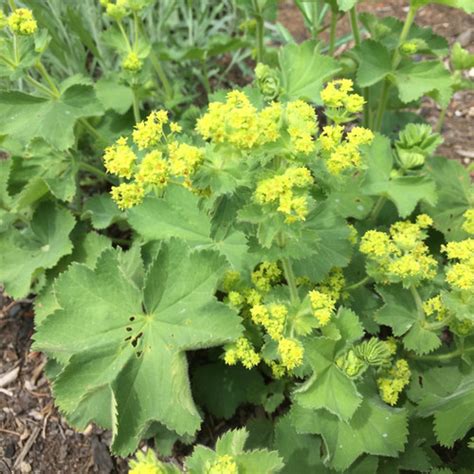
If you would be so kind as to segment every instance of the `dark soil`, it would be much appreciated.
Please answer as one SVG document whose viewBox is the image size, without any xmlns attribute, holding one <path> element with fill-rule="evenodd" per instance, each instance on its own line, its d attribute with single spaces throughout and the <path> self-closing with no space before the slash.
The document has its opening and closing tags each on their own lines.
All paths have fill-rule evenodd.
<svg viewBox="0 0 474 474">
<path fill-rule="evenodd" d="M 20 472 L 25 473 L 29 472 L 50 474 L 63 473 L 102 473 L 127 472 L 126 461 L 110 457 L 108 450 L 110 434 L 89 426 L 82 435 L 70 429 L 54 407 L 47 381 L 42 372 L 46 360 L 41 354 L 30 352 L 34 316 L 30 301 L 14 303 L 0 296 L 0 473 Z M 441 153 L 469 164 L 474 160 L 471 138 L 474 134 L 474 92 L 463 92 L 456 95 L 449 109 L 443 131 L 445 142 L 440 149 Z M 455 10 L 436 5 L 425 7 L 417 16 L 418 23 L 432 27 L 434 31 L 448 38 L 450 43 L 459 41 L 474 52 L 474 18 Z M 299 41 L 308 37 L 302 19 L 292 2 L 282 2 L 279 19 Z M 388 0 L 383 2 L 368 1 L 362 4 L 362 9 L 385 16 L 390 15 L 404 18 L 407 1 L 397 0 Z M 425 101 L 418 112 L 435 124 L 439 113 L 433 102 Z M 342 21 L 337 34 L 344 34 L 350 30 L 347 21 Z M 4 377 L 9 374 L 9 381 Z"/>
</svg>

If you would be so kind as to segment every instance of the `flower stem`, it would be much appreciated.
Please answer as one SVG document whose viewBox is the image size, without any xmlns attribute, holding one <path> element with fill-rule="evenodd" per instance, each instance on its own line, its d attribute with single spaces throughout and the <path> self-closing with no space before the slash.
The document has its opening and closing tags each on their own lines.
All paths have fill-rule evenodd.
<svg viewBox="0 0 474 474">
<path fill-rule="evenodd" d="M 447 353 L 438 355 L 434 355 L 416 356 L 417 355 L 409 356 L 413 359 L 423 361 L 437 361 L 441 362 L 444 361 L 448 361 L 454 358 L 462 355 L 467 353 L 474 352 L 474 346 L 466 349 L 460 348 L 454 351 Z"/>
<path fill-rule="evenodd" d="M 424 321 L 425 319 L 425 314 L 423 308 L 423 303 L 421 298 L 417 290 L 414 285 L 410 285 L 410 291 L 412 295 L 415 302 L 418 314 L 421 320 Z"/>
<path fill-rule="evenodd" d="M 366 283 L 371 280 L 371 276 L 367 276 L 365 277 L 359 281 L 345 288 L 344 287 L 344 291 L 348 291 L 356 289 L 362 286 Z"/>
<path fill-rule="evenodd" d="M 418 7 L 416 6 L 414 1 L 411 1 L 409 9 L 396 47 L 392 57 L 392 71 L 395 71 L 399 64 L 401 59 L 399 49 L 402 44 L 407 38 L 415 18 Z M 386 107 L 388 98 L 388 94 L 390 86 L 390 81 L 386 78 L 383 85 L 376 117 L 374 125 L 374 130 L 379 132 L 383 121 L 383 117 Z"/>
<path fill-rule="evenodd" d="M 115 180 L 109 176 L 103 171 L 88 163 L 84 162 L 80 162 L 78 165 L 80 169 L 81 169 L 88 172 L 109 182 L 112 184 L 117 184 Z"/>
<path fill-rule="evenodd" d="M 263 61 L 264 51 L 264 21 L 258 4 L 258 0 L 254 0 L 253 4 L 256 15 L 255 14 L 256 26 L 256 58 L 259 63 Z"/>
<path fill-rule="evenodd" d="M 139 123 L 141 120 L 139 101 L 136 87 L 132 87 L 133 99 L 133 111 L 135 123 Z"/>
<path fill-rule="evenodd" d="M 371 222 L 376 220 L 384 205 L 386 201 L 386 199 L 384 196 L 380 196 L 377 201 L 368 218 Z"/>
<path fill-rule="evenodd" d="M 296 279 L 292 268 L 291 263 L 288 258 L 282 258 L 281 260 L 285 277 L 287 281 L 290 293 L 290 298 L 292 303 L 299 303 L 299 298 L 296 283 Z"/>
</svg>

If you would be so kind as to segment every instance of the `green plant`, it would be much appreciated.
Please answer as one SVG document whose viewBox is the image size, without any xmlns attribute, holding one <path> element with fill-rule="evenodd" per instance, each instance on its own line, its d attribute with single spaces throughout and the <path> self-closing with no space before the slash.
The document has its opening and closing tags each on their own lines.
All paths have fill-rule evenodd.
<svg viewBox="0 0 474 474">
<path fill-rule="evenodd" d="M 1 58 L 6 88 L 0 95 L 2 146 L 9 155 L 0 161 L 0 278 L 7 293 L 18 299 L 36 292 L 34 349 L 48 354 L 47 372 L 58 407 L 71 425 L 83 430 L 91 421 L 112 431 L 112 452 L 126 456 L 136 451 L 143 439 L 153 439 L 159 456 L 171 456 L 174 443 L 189 445 L 205 441 L 216 448 L 197 445 L 183 463 L 164 463 L 150 450 L 131 463 L 131 472 L 263 472 L 432 472 L 446 467 L 469 473 L 473 427 L 474 281 L 474 195 L 468 173 L 460 164 L 434 154 L 443 137 L 425 124 L 407 124 L 401 110 L 427 93 L 446 105 L 453 90 L 470 86 L 463 72 L 472 63 L 469 54 L 455 46 L 451 55 L 452 74 L 439 61 L 448 53 L 445 40 L 411 24 L 421 3 L 412 1 L 405 26 L 395 20 L 356 15 L 355 2 L 330 2 L 331 24 L 349 10 L 356 46 L 341 59 L 322 53 L 334 50 L 334 33 L 327 48 L 317 40 L 328 6 L 298 4 L 312 30 L 312 39 L 301 44 L 290 42 L 277 50 L 266 44 L 265 33 L 274 11 L 266 1 L 238 2 L 240 11 L 257 22 L 254 36 L 247 30 L 245 41 L 226 37 L 222 53 L 253 38 L 258 62 L 254 82 L 244 88 L 213 92 L 202 111 L 178 96 L 190 87 L 185 81 L 168 93 L 165 83 L 177 57 L 203 65 L 213 50 L 209 44 L 198 54 L 191 48 L 166 55 L 153 38 L 155 8 L 190 19 L 198 6 L 130 0 L 106 4 L 111 23 L 94 9 L 87 24 L 100 25 L 89 34 L 59 34 L 57 41 L 87 45 L 83 52 L 94 66 L 73 77 L 48 43 L 39 18 L 13 4 L 4 25 Z M 88 38 L 104 37 L 121 59 L 96 54 Z M 63 18 L 65 6 L 51 1 L 50 9 Z M 417 62 L 412 56 L 415 50 L 436 58 Z M 362 42 L 359 20 L 372 37 Z"/>
</svg>

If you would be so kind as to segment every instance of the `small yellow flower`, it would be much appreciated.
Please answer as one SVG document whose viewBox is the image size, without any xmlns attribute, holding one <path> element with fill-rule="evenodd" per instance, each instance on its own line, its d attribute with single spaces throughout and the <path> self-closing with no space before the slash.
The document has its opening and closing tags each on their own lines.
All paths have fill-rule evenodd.
<svg viewBox="0 0 474 474">
<path fill-rule="evenodd" d="M 167 112 L 163 110 L 151 112 L 147 118 L 136 125 L 132 135 L 134 143 L 136 144 L 139 150 L 142 150 L 158 144 L 163 136 L 163 125 L 168 123 L 168 116 Z"/>
<path fill-rule="evenodd" d="M 425 229 L 433 225 L 433 221 L 431 217 L 426 214 L 421 214 L 417 216 L 416 221 L 416 222 L 420 228 Z"/>
<path fill-rule="evenodd" d="M 229 270 L 224 274 L 223 281 L 223 287 L 224 291 L 228 292 L 236 288 L 236 287 L 240 281 L 240 273 L 237 271 Z"/>
<path fill-rule="evenodd" d="M 145 155 L 139 167 L 138 173 L 135 175 L 136 181 L 146 184 L 150 184 L 162 187 L 167 185 L 169 169 L 167 161 L 162 156 L 162 152 L 155 150 Z"/>
<path fill-rule="evenodd" d="M 283 338 L 279 340 L 278 346 L 278 350 L 281 358 L 282 364 L 287 370 L 292 370 L 298 367 L 302 364 L 303 360 L 304 350 L 300 343 L 294 340 L 290 339 Z"/>
<path fill-rule="evenodd" d="M 33 16 L 32 10 L 25 8 L 17 8 L 12 12 L 8 18 L 8 25 L 13 33 L 20 35 L 25 36 L 33 35 L 37 30 L 37 23 Z"/>
<path fill-rule="evenodd" d="M 189 178 L 195 171 L 204 158 L 204 154 L 203 150 L 194 146 L 174 141 L 168 144 L 169 162 L 169 168 L 171 174 L 178 177 Z"/>
<path fill-rule="evenodd" d="M 103 159 L 104 159 L 104 166 L 108 172 L 123 178 L 131 178 L 133 171 L 133 167 L 136 161 L 136 156 L 132 149 L 128 145 L 126 137 L 122 137 L 117 140 L 115 144 L 106 148 Z"/>
<path fill-rule="evenodd" d="M 239 360 L 242 364 L 242 365 L 248 369 L 250 369 L 258 365 L 261 359 L 259 354 L 255 350 L 249 340 L 244 337 L 240 337 L 235 343 L 231 345 L 226 347 L 224 356 L 224 360 L 227 365 L 235 365 Z"/>
<path fill-rule="evenodd" d="M 124 210 L 132 207 L 142 202 L 144 195 L 144 190 L 142 186 L 138 183 L 123 183 L 118 186 L 113 186 L 111 192 L 112 198 L 117 204 L 120 209 Z"/>
<path fill-rule="evenodd" d="M 251 275 L 252 282 L 258 290 L 263 292 L 267 292 L 271 289 L 271 285 L 277 282 L 281 278 L 282 273 L 277 264 L 270 262 L 262 262 L 259 266 Z"/>
<path fill-rule="evenodd" d="M 474 207 L 473 209 L 469 209 L 465 212 L 463 216 L 465 220 L 462 227 L 466 232 L 470 234 L 474 234 Z"/>
<path fill-rule="evenodd" d="M 328 324 L 332 315 L 334 311 L 335 305 L 335 301 L 333 297 L 328 294 L 318 290 L 313 290 L 309 292 L 310 300 L 314 315 L 318 321 L 320 328 Z"/>
<path fill-rule="evenodd" d="M 134 73 L 138 72 L 142 69 L 143 65 L 143 63 L 138 56 L 136 52 L 132 51 L 127 55 L 122 62 L 122 67 L 126 70 Z"/>
<path fill-rule="evenodd" d="M 162 474 L 166 471 L 163 470 L 162 464 L 151 449 L 148 449 L 145 454 L 139 450 L 136 454 L 136 459 L 130 461 L 129 466 L 130 467 L 129 474 Z"/>
<path fill-rule="evenodd" d="M 170 125 L 170 129 L 172 133 L 178 133 L 182 132 L 182 126 L 175 122 L 171 122 Z"/>
<path fill-rule="evenodd" d="M 204 474 L 238 474 L 238 466 L 233 457 L 229 455 L 222 455 L 217 457 L 217 458 L 214 462 L 210 463 L 205 467 Z"/>
<path fill-rule="evenodd" d="M 398 402 L 399 396 L 403 389 L 410 382 L 411 372 L 407 362 L 405 359 L 399 359 L 392 368 L 388 369 L 382 376 L 377 379 L 377 382 L 381 397 L 385 402 L 393 406 Z"/>
</svg>

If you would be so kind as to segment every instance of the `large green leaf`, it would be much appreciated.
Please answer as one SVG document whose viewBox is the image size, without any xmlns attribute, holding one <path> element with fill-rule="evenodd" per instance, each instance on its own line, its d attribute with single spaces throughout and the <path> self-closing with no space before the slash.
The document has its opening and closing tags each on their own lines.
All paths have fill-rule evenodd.
<svg viewBox="0 0 474 474">
<path fill-rule="evenodd" d="M 262 404 L 266 391 L 264 381 L 262 375 L 255 370 L 248 370 L 241 366 L 228 366 L 222 363 L 213 363 L 198 367 L 194 373 L 192 378 L 193 390 L 197 402 L 217 417 L 228 419 L 232 417 L 239 406 L 244 403 Z"/>
<path fill-rule="evenodd" d="M 420 7 L 430 3 L 436 3 L 447 6 L 464 10 L 467 13 L 474 13 L 474 2 L 471 0 L 416 0 L 415 3 L 416 6 Z"/>
<path fill-rule="evenodd" d="M 442 232 L 447 240 L 462 240 L 468 236 L 466 232 L 461 228 L 464 221 L 463 215 L 467 209 L 474 207 L 474 191 L 469 174 L 466 169 L 460 163 L 440 156 L 428 159 L 426 167 L 430 175 L 436 184 L 438 197 L 438 201 L 435 206 L 425 202 L 422 207 L 424 212 L 427 212 L 433 219 L 435 228 Z"/>
<path fill-rule="evenodd" d="M 462 378 L 455 389 L 444 395 L 429 392 L 425 389 L 425 395 L 419 403 L 418 412 L 420 416 L 429 416 L 434 415 L 434 430 L 439 443 L 445 446 L 452 447 L 455 441 L 464 437 L 470 429 L 474 427 L 474 372 L 471 372 Z"/>
<path fill-rule="evenodd" d="M 452 84 L 451 73 L 438 61 L 426 61 L 422 62 L 408 62 L 395 71 L 395 82 L 398 88 L 400 100 L 405 103 L 411 102 L 433 91 L 437 91 L 441 94 L 449 93 Z"/>
<path fill-rule="evenodd" d="M 104 417 L 94 409 L 97 398 L 113 413 L 112 421 L 114 437 L 112 449 L 123 456 L 133 451 L 152 422 L 157 421 L 179 434 L 193 434 L 200 426 L 200 417 L 192 399 L 187 370 L 186 351 L 216 346 L 236 339 L 241 333 L 239 319 L 234 312 L 214 299 L 216 284 L 226 265 L 225 259 L 212 251 L 191 251 L 184 242 L 173 239 L 161 249 L 148 268 L 142 288 L 136 284 L 135 269 L 141 265 L 138 256 L 131 259 L 117 250 L 108 250 L 102 254 L 94 271 L 84 265 L 74 264 L 55 282 L 55 293 L 61 309 L 46 319 L 35 335 L 35 348 L 61 360 L 65 367 L 53 384 L 57 405 L 82 427 L 88 420 Z M 85 414 L 77 416 L 81 409 Z"/>
<path fill-rule="evenodd" d="M 53 146 L 60 150 L 64 150 L 74 145 L 74 125 L 79 118 L 101 115 L 103 111 L 102 106 L 97 100 L 93 86 L 86 84 L 73 83 L 70 85 L 66 84 L 62 90 L 59 98 L 44 98 L 17 91 L 6 91 L 0 92 L 0 134 L 10 135 L 14 138 L 28 143 L 35 138 L 40 137 Z"/>
<path fill-rule="evenodd" d="M 52 268 L 59 260 L 63 256 L 73 251 L 69 235 L 75 224 L 75 219 L 67 210 L 56 207 L 53 203 L 45 202 L 38 207 L 33 216 L 30 227 L 21 231 L 13 228 L 0 235 L 0 281 L 4 284 L 6 292 L 14 298 L 22 298 L 28 295 L 32 280 L 46 269 Z"/>
<path fill-rule="evenodd" d="M 211 220 L 207 213 L 199 208 L 199 199 L 184 187 L 169 187 L 164 198 L 146 198 L 142 204 L 129 210 L 129 222 L 136 231 L 147 240 L 167 240 L 174 237 L 185 240 L 192 248 L 207 249 L 216 249 L 224 255 L 233 267 L 240 270 L 246 266 L 248 258 L 246 236 L 241 232 L 231 230 L 218 238 L 211 238 Z"/>
<path fill-rule="evenodd" d="M 378 287 L 377 290 L 383 298 L 385 305 L 375 312 L 374 319 L 379 323 L 391 327 L 394 335 L 398 337 L 404 335 L 403 339 L 403 343 L 406 349 L 415 351 L 418 354 L 426 354 L 440 347 L 441 341 L 439 337 L 434 333 L 425 328 L 423 318 L 419 313 L 413 297 L 409 291 L 405 289 L 400 285 L 390 285 L 386 287 Z"/>
<path fill-rule="evenodd" d="M 352 251 L 352 246 L 349 240 L 350 231 L 344 219 L 343 219 L 333 211 L 334 201 L 320 205 L 320 206 L 308 216 L 300 239 L 293 244 L 302 248 L 308 247 L 309 251 L 304 257 L 294 261 L 293 266 L 296 273 L 301 276 L 306 276 L 316 282 L 322 280 L 333 267 L 344 267 L 349 263 Z"/>
<path fill-rule="evenodd" d="M 320 54 L 316 48 L 316 43 L 312 41 L 307 41 L 301 44 L 289 44 L 280 50 L 279 60 L 282 73 L 282 86 L 284 90 L 284 97 L 290 100 L 305 99 L 320 105 L 322 104 L 320 93 L 325 82 L 329 81 L 332 77 L 340 71 L 337 61 L 326 55 Z"/>
<path fill-rule="evenodd" d="M 304 344 L 305 356 L 313 370 L 313 376 L 299 389 L 295 393 L 295 401 L 304 408 L 315 409 L 324 408 L 342 420 L 347 421 L 351 418 L 360 404 L 362 399 L 353 381 L 336 366 L 335 361 L 339 353 L 350 344 L 363 336 L 364 331 L 356 315 L 349 310 L 341 309 L 332 322 L 331 333 L 337 334 L 337 339 L 325 337 L 307 339 Z"/>
<path fill-rule="evenodd" d="M 393 409 L 383 404 L 375 398 L 367 396 L 349 422 L 340 421 L 336 416 L 324 410 L 309 410 L 294 404 L 291 410 L 292 421 L 298 433 L 306 434 L 319 434 L 323 437 L 331 467 L 337 470 L 344 470 L 349 468 L 356 459 L 364 453 L 375 455 L 396 457 L 403 450 L 407 437 L 407 412 L 403 409 Z"/>
<path fill-rule="evenodd" d="M 323 464 L 320 453 L 320 439 L 312 435 L 306 434 L 298 434 L 293 425 L 290 414 L 288 413 L 276 421 L 275 427 L 274 446 L 283 458 L 285 465 L 281 473 L 292 474 L 304 474 L 310 472 L 325 473 L 329 471 Z"/>
<path fill-rule="evenodd" d="M 400 176 L 392 177 L 391 172 L 393 164 L 393 154 L 390 145 L 390 141 L 383 136 L 377 135 L 370 147 L 368 153 L 368 168 L 365 179 L 364 193 L 371 196 L 382 196 L 391 200 L 396 206 L 401 217 L 406 217 L 412 213 L 418 202 L 422 201 L 434 206 L 437 201 L 437 196 L 435 183 L 429 176 Z"/>
<path fill-rule="evenodd" d="M 358 55 L 359 65 L 357 72 L 357 84 L 361 87 L 367 87 L 377 83 L 384 79 L 392 70 L 392 60 L 391 55 L 388 49 L 380 43 L 370 39 L 369 39 L 362 42 L 360 46 L 356 47 L 353 51 Z"/>
</svg>

